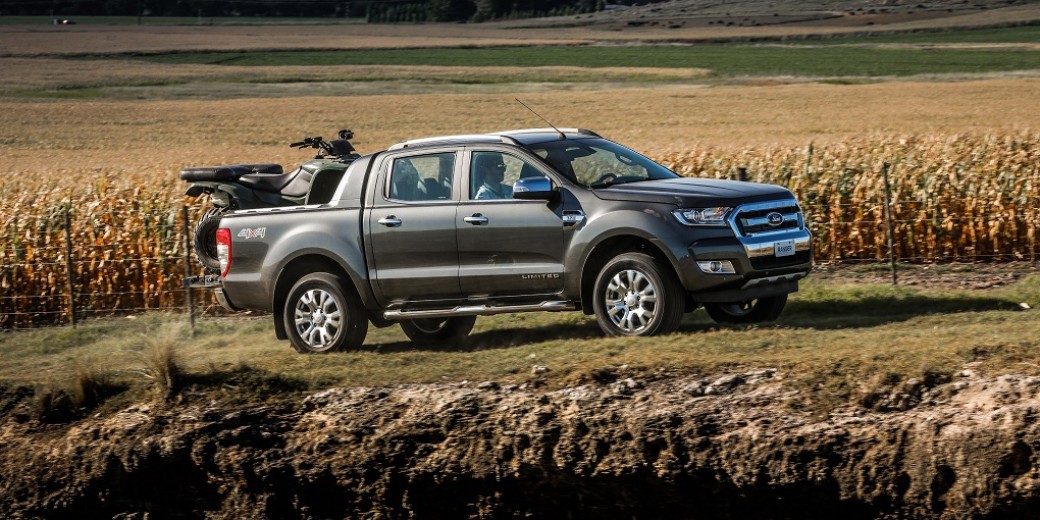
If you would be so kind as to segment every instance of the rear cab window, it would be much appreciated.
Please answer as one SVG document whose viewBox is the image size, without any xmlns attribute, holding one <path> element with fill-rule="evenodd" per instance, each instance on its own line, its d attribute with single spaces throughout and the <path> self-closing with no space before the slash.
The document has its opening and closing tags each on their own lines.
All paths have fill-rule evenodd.
<svg viewBox="0 0 1040 520">
<path fill-rule="evenodd" d="M 385 192 L 386 199 L 407 202 L 432 201 L 445 201 L 453 199 L 453 193 L 456 152 L 439 152 L 434 153 L 397 157 L 391 160 L 388 170 Z"/>
</svg>

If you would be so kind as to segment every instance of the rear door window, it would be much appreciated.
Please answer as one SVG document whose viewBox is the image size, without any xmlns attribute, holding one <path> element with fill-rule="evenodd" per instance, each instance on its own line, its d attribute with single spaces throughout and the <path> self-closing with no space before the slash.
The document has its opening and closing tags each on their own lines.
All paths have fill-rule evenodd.
<svg viewBox="0 0 1040 520">
<path fill-rule="evenodd" d="M 451 200 L 456 153 L 452 152 L 436 153 L 395 158 L 390 165 L 387 188 L 387 198 L 391 200 L 406 201 L 428 201 Z"/>
</svg>

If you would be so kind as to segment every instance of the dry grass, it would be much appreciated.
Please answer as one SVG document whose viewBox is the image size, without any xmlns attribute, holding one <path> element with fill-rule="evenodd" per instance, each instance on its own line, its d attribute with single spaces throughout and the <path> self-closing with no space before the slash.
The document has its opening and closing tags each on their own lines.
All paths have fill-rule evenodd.
<svg viewBox="0 0 1040 520">
<path fill-rule="evenodd" d="M 173 322 L 165 324 L 158 330 L 148 335 L 145 341 L 145 348 L 142 355 L 145 366 L 142 373 L 152 381 L 156 395 L 161 401 L 166 401 L 172 398 L 181 390 L 185 373 L 176 349 L 186 340 L 185 327 L 180 323 Z"/>
<path fill-rule="evenodd" d="M 73 375 L 68 381 L 58 381 L 54 380 L 44 383 L 36 382 L 33 393 L 32 414 L 35 419 L 45 422 L 65 422 L 96 408 L 112 396 L 125 391 L 127 387 L 115 381 L 111 371 L 100 368 L 96 362 L 78 359 L 69 366 L 63 364 L 63 368 L 71 368 Z"/>
<path fill-rule="evenodd" d="M 70 54 L 210 50 L 303 49 L 352 49 L 565 44 L 601 42 L 624 43 L 659 42 L 758 37 L 786 37 L 814 34 L 822 35 L 869 31 L 899 31 L 1008 24 L 1040 19 L 1040 6 L 1030 4 L 917 20 L 901 18 L 873 20 L 876 24 L 867 26 L 867 17 L 837 18 L 814 23 L 755 27 L 687 25 L 670 29 L 667 23 L 630 26 L 627 22 L 633 19 L 650 21 L 659 16 L 653 12 L 607 13 L 592 16 L 479 24 L 434 24 L 400 25 L 361 24 L 346 26 L 224 26 L 215 28 L 203 26 L 6 26 L 0 33 L 0 54 L 8 56 L 66 55 Z M 697 16 L 693 11 L 672 17 L 685 18 Z"/>
<path fill-rule="evenodd" d="M 545 125 L 513 101 L 516 94 L 424 95 L 363 97 L 113 102 L 42 101 L 32 102 L 0 102 L 0 165 L 8 173 L 0 188 L 17 187 L 25 178 L 71 188 L 106 175 L 117 181 L 128 176 L 160 183 L 173 181 L 182 166 L 264 160 L 292 164 L 302 160 L 301 152 L 290 150 L 285 144 L 303 135 L 326 134 L 344 126 L 355 129 L 360 150 L 375 151 L 398 141 L 429 135 L 482 132 Z M 797 84 L 705 88 L 673 86 L 570 92 L 538 92 L 522 96 L 532 107 L 550 115 L 556 125 L 589 127 L 632 147 L 655 155 L 712 146 L 736 150 L 765 145 L 806 146 L 810 141 L 826 143 L 872 135 L 901 135 L 958 133 L 1000 133 L 1040 127 L 1040 113 L 1029 109 L 1040 96 L 1040 79 L 1005 79 L 948 83 L 909 82 L 856 85 Z"/>
</svg>

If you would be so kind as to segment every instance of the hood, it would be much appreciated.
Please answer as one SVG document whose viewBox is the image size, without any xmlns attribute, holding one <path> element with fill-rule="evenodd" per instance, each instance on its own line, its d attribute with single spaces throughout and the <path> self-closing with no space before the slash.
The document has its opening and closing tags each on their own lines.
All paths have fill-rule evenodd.
<svg viewBox="0 0 1040 520">
<path fill-rule="evenodd" d="M 682 208 L 725 206 L 731 207 L 749 203 L 794 198 L 790 190 L 774 185 L 724 180 L 708 179 L 681 178 L 675 179 L 652 180 L 622 184 L 605 188 L 590 190 L 599 198 L 608 200 L 661 203 L 675 205 Z"/>
</svg>

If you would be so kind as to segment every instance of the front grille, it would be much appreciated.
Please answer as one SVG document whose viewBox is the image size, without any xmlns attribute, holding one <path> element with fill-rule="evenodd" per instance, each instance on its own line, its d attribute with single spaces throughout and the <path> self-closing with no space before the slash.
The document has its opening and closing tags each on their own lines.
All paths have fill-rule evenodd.
<svg viewBox="0 0 1040 520">
<path fill-rule="evenodd" d="M 790 204 L 782 204 L 752 205 L 744 209 L 739 210 L 735 217 L 736 227 L 742 236 L 748 236 L 797 229 L 802 228 L 802 214 L 797 204 L 792 201 Z M 778 214 L 784 219 L 777 225 L 770 224 L 769 216 L 774 213 Z"/>
<path fill-rule="evenodd" d="M 809 262 L 811 257 L 811 252 L 807 250 L 805 251 L 798 251 L 795 255 L 782 257 L 767 256 L 751 258 L 751 264 L 754 269 L 758 270 L 762 270 L 780 268 L 803 264 Z"/>
</svg>

